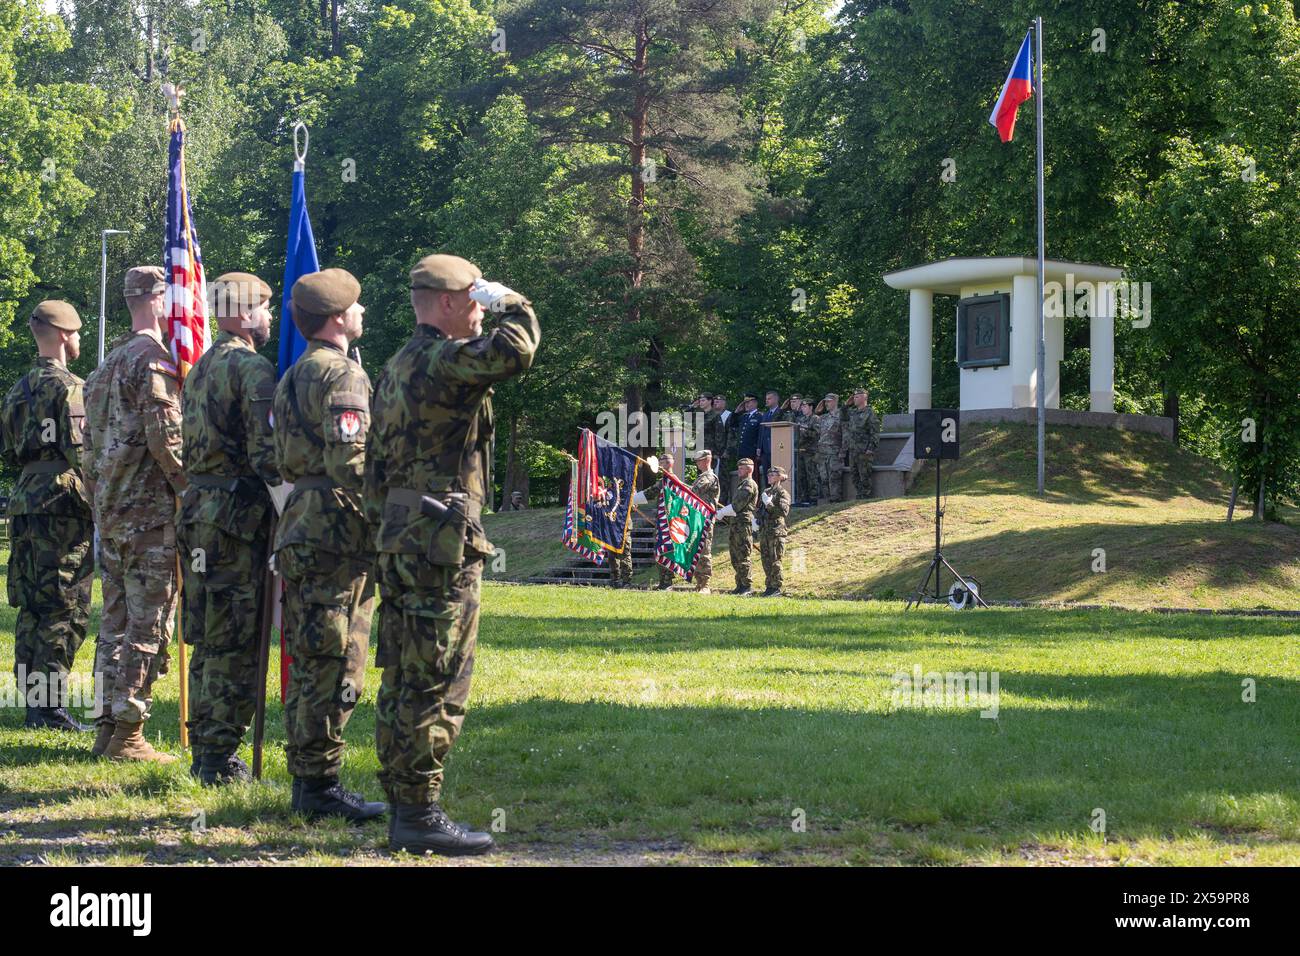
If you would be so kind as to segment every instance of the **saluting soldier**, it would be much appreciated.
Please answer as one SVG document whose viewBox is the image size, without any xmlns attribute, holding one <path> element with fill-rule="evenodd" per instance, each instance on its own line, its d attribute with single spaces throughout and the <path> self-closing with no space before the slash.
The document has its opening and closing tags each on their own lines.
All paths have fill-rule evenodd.
<svg viewBox="0 0 1300 956">
<path fill-rule="evenodd" d="M 844 439 L 848 460 L 848 468 L 855 487 L 856 497 L 860 499 L 871 497 L 874 456 L 879 443 L 880 423 L 874 411 L 869 404 L 869 395 L 865 388 L 857 387 L 853 395 L 853 403 L 845 412 Z"/>
<path fill-rule="evenodd" d="M 816 453 L 818 439 L 817 422 L 811 401 L 805 400 L 801 403 L 799 415 L 796 420 L 797 446 L 796 465 L 797 477 L 795 490 L 803 504 L 814 505 L 819 496 Z"/>
<path fill-rule="evenodd" d="M 747 457 L 739 460 L 737 465 L 738 483 L 730 504 L 718 512 L 717 517 L 729 518 L 729 554 L 736 578 L 736 584 L 732 593 L 743 596 L 752 594 L 752 562 L 754 510 L 758 494 L 757 485 L 751 477 L 754 466 L 753 460 Z"/>
<path fill-rule="evenodd" d="M 491 396 L 495 385 L 529 369 L 540 341 L 540 327 L 529 300 L 502 284 L 484 281 L 477 266 L 453 255 L 430 255 L 411 270 L 411 299 L 416 321 L 414 334 L 386 365 L 377 390 L 365 479 L 365 505 L 377 527 L 377 571 L 382 599 L 377 664 L 384 670 L 376 708 L 376 737 L 381 781 L 394 809 L 389 835 L 390 849 L 455 855 L 485 853 L 494 846 L 490 834 L 471 831 L 449 819 L 441 804 L 444 765 L 464 722 L 476 652 L 481 582 L 485 558 L 494 551 L 484 531 L 480 512 L 490 500 L 494 421 Z M 500 317 L 493 330 L 483 333 L 484 308 Z"/>
<path fill-rule="evenodd" d="M 188 374 L 182 400 L 184 455 L 188 484 L 182 503 L 179 528 L 185 570 L 185 640 L 193 646 L 189 678 L 189 738 L 201 783 L 211 785 L 252 778 L 237 751 L 254 713 L 258 688 L 257 659 L 266 580 L 265 565 L 273 505 L 269 488 L 281 486 L 269 417 L 275 390 L 275 368 L 256 351 L 270 338 L 270 286 L 254 275 L 232 271 L 218 278 L 209 291 L 220 334 Z"/>
<path fill-rule="evenodd" d="M 695 494 L 716 509 L 719 505 L 720 483 L 718 476 L 712 469 L 712 452 L 706 448 L 698 451 L 695 457 L 698 474 L 690 489 Z M 697 592 L 701 594 L 710 594 L 708 584 L 712 574 L 713 523 L 710 523 L 701 538 L 694 576 L 694 582 Z"/>
<path fill-rule="evenodd" d="M 87 379 L 83 468 L 100 537 L 104 603 L 94 669 L 104 688 L 104 706 L 99 718 L 99 732 L 92 752 L 120 760 L 172 763 L 176 757 L 156 751 L 143 735 L 143 725 L 150 716 L 154 681 L 167 673 L 178 587 L 176 496 L 185 491 L 186 479 L 181 461 L 182 444 L 179 373 L 163 340 L 166 285 L 162 268 L 146 265 L 128 270 L 123 289 L 132 321 L 132 332 Z"/>
<path fill-rule="evenodd" d="M 843 501 L 842 478 L 846 450 L 842 414 L 838 406 L 839 396 L 829 392 L 817 407 L 825 410 L 819 414 L 816 427 L 818 436 L 817 453 L 818 478 L 821 491 L 833 502 Z"/>
<path fill-rule="evenodd" d="M 370 417 L 371 384 L 362 366 L 347 355 L 348 346 L 363 334 L 363 309 L 358 281 L 345 270 L 332 268 L 300 277 L 291 290 L 293 321 L 308 342 L 307 350 L 279 381 L 273 401 L 275 458 L 279 474 L 292 488 L 275 534 L 274 551 L 278 569 L 286 582 L 284 624 L 288 652 L 292 655 L 285 709 L 287 763 L 294 780 L 292 807 L 310 817 L 337 816 L 360 823 L 386 813 L 385 803 L 368 801 L 343 787 L 338 780 L 344 748 L 343 733 L 363 688 L 374 599 L 368 573 L 373 563 L 373 534 L 362 505 L 362 484 Z"/>
<path fill-rule="evenodd" d="M 25 727 L 77 731 L 90 729 L 67 714 L 67 682 L 77 651 L 85 640 L 91 603 L 93 525 L 89 501 L 80 472 L 84 414 L 82 380 L 67 369 L 67 362 L 78 358 L 81 320 L 71 304 L 49 299 L 36 307 L 28 323 L 39 353 L 35 364 L 7 394 L 0 415 L 0 451 L 6 464 L 22 470 L 9 502 L 11 534 L 7 584 L 9 604 L 17 609 L 14 664 L 17 688 L 26 701 Z"/>
<path fill-rule="evenodd" d="M 775 465 L 768 473 L 768 488 L 763 491 L 760 497 L 760 516 L 759 545 L 764 572 L 766 588 L 761 597 L 780 596 L 783 585 L 783 574 L 782 563 L 787 532 L 786 520 L 791 506 L 790 494 L 784 485 L 787 476 L 783 468 Z"/>
<path fill-rule="evenodd" d="M 665 453 L 659 456 L 660 475 L 655 482 L 643 491 L 639 491 L 634 494 L 632 503 L 637 506 L 646 505 L 657 510 L 665 482 L 663 476 L 664 472 L 674 472 L 675 456 L 670 453 Z M 662 565 L 658 565 L 658 581 L 657 590 L 668 590 L 673 587 L 673 572 Z M 631 539 L 629 534 L 628 546 L 624 549 L 629 570 L 628 578 L 630 581 L 631 553 Z"/>
</svg>

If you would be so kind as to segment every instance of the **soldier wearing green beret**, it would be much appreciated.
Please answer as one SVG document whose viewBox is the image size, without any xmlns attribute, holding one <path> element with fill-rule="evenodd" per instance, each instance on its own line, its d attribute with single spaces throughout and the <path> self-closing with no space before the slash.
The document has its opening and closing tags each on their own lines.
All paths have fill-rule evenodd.
<svg viewBox="0 0 1300 956">
<path fill-rule="evenodd" d="M 363 510 L 362 489 L 370 416 L 371 383 L 362 366 L 347 355 L 348 345 L 362 335 L 364 307 L 359 303 L 360 284 L 342 269 L 328 269 L 300 277 L 291 291 L 293 321 L 308 342 L 307 350 L 280 380 L 273 400 L 275 460 L 281 478 L 292 487 L 275 533 L 274 553 L 286 585 L 284 630 L 291 661 L 285 707 L 287 767 L 294 778 L 293 807 L 312 818 L 334 815 L 357 823 L 382 815 L 388 808 L 345 789 L 339 781 L 345 728 L 363 688 L 374 599 L 368 573 L 373 563 L 373 531 Z"/>
<path fill-rule="evenodd" d="M 25 726 L 72 731 L 89 730 L 66 712 L 67 682 L 76 653 L 86 637 L 91 599 L 93 525 L 89 501 L 80 472 L 84 417 L 82 380 L 67 369 L 67 362 L 78 358 L 81 321 L 74 308 L 66 302 L 44 301 L 32 313 L 28 324 L 39 351 L 36 363 L 7 394 L 0 415 L 0 455 L 8 465 L 22 470 L 9 503 L 11 535 L 7 585 L 9 604 L 17 609 L 14 664 L 17 689 L 26 698 Z"/>
<path fill-rule="evenodd" d="M 189 676 L 189 737 L 198 775 L 205 786 L 250 778 L 249 770 L 236 753 L 255 711 L 258 678 L 256 666 L 266 579 L 264 569 L 273 508 L 271 488 L 281 486 L 269 417 L 275 389 L 275 368 L 255 350 L 269 341 L 271 288 L 252 274 L 233 272 L 221 276 L 209 287 L 210 313 L 216 320 L 220 334 L 188 374 L 182 400 L 184 456 L 188 485 L 182 501 L 178 530 L 185 558 L 184 637 L 193 647 Z"/>
<path fill-rule="evenodd" d="M 500 283 L 484 281 L 478 268 L 460 257 L 439 254 L 422 258 L 411 271 L 411 301 L 416 323 L 412 336 L 385 366 L 376 394 L 373 429 L 366 464 L 364 504 L 377 527 L 377 572 L 382 599 L 377 663 L 384 671 L 375 712 L 380 779 L 395 809 L 389 835 L 389 848 L 417 853 L 472 854 L 487 852 L 494 845 L 490 835 L 462 827 L 450 819 L 441 805 L 444 765 L 465 718 L 476 652 L 481 580 L 485 558 L 495 550 L 483 531 L 482 508 L 491 501 L 494 431 L 493 386 L 525 372 L 533 363 L 541 331 L 529 300 Z M 483 331 L 485 308 L 498 318 L 492 331 Z"/>
</svg>

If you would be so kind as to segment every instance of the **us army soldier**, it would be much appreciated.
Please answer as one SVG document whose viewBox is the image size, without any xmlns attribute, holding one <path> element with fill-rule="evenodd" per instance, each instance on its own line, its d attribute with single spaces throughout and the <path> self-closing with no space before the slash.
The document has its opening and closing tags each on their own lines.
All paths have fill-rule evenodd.
<svg viewBox="0 0 1300 956">
<path fill-rule="evenodd" d="M 780 595 L 783 587 L 783 574 L 782 563 L 787 532 L 786 521 L 791 505 L 790 495 L 784 485 L 787 475 L 782 467 L 774 466 L 768 473 L 768 488 L 760 494 L 761 512 L 759 539 L 760 552 L 764 571 L 766 588 L 761 596 L 766 597 Z"/>
<path fill-rule="evenodd" d="M 184 455 L 188 486 L 182 501 L 179 529 L 184 571 L 185 638 L 193 647 L 189 677 L 189 740 L 202 784 L 211 785 L 252 778 L 236 752 L 254 714 L 258 687 L 257 660 L 266 577 L 265 566 L 273 507 L 269 487 L 280 485 L 269 418 L 275 387 L 275 367 L 254 350 L 269 341 L 271 288 L 252 274 L 232 272 L 218 278 L 209 291 L 220 334 L 187 376 L 182 399 Z"/>
<path fill-rule="evenodd" d="M 494 421 L 491 396 L 495 385 L 529 369 L 540 341 L 540 327 L 528 299 L 501 284 L 484 281 L 476 265 L 453 255 L 431 255 L 420 260 L 411 271 L 411 301 L 417 324 L 411 339 L 387 362 L 377 391 L 365 483 L 367 511 L 378 524 L 377 565 L 381 599 L 378 665 L 384 670 L 376 708 L 376 737 L 381 781 L 394 809 L 388 844 L 394 851 L 476 854 L 492 849 L 492 837 L 455 824 L 441 806 L 444 765 L 464 722 L 475 658 L 483 565 L 494 549 L 484 534 L 480 511 L 490 499 Z M 493 331 L 483 333 L 484 308 L 500 317 Z"/>
<path fill-rule="evenodd" d="M 166 285 L 161 267 L 147 266 L 129 269 L 123 287 L 132 322 L 132 334 L 112 351 L 88 379 L 85 387 L 86 421 L 83 465 L 100 537 L 104 605 L 94 667 L 106 690 L 94 752 L 114 759 L 171 763 L 177 758 L 157 751 L 143 738 L 142 727 L 151 714 L 153 682 L 167 672 L 177 593 L 176 496 L 185 490 L 186 481 L 180 458 L 182 449 L 179 375 L 163 340 Z"/>
<path fill-rule="evenodd" d="M 866 388 L 858 387 L 854 392 L 852 405 L 847 409 L 844 428 L 845 434 L 844 439 L 848 457 L 848 467 L 855 487 L 856 497 L 860 499 L 871 497 L 874 456 L 879 443 L 880 423 L 868 400 L 869 396 Z"/>
<path fill-rule="evenodd" d="M 276 531 L 273 552 L 286 585 L 284 630 L 291 661 L 285 707 L 287 765 L 294 779 L 292 806 L 312 818 L 337 815 L 353 823 L 381 816 L 388 808 L 345 789 L 339 782 L 345 729 L 363 688 L 374 599 L 368 572 L 373 562 L 373 534 L 363 510 L 361 493 L 370 415 L 371 384 L 362 366 L 347 356 L 348 345 L 362 335 L 364 307 L 359 303 L 360 285 L 348 271 L 333 268 L 302 276 L 291 289 L 293 321 L 308 342 L 307 350 L 279 381 L 273 401 L 275 458 L 279 474 L 292 488 Z"/>
<path fill-rule="evenodd" d="M 47 300 L 36 307 L 28 323 L 40 356 L 34 365 L 7 394 L 0 415 L 0 451 L 6 464 L 22 470 L 9 503 L 11 535 L 7 583 L 9 604 L 18 609 L 14 661 L 17 691 L 26 699 L 25 727 L 77 731 L 90 729 L 67 714 L 67 683 L 76 653 L 85 640 L 89 618 L 93 569 L 91 509 L 80 472 L 84 411 L 81 379 L 68 370 L 67 362 L 78 358 L 81 321 L 71 304 Z"/>
</svg>

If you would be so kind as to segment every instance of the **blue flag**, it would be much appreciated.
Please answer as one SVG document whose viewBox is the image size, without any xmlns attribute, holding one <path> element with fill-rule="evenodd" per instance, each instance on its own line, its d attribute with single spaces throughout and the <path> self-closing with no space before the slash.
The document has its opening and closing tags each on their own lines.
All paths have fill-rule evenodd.
<svg viewBox="0 0 1300 956">
<path fill-rule="evenodd" d="M 305 352 L 307 344 L 291 319 L 291 291 L 294 284 L 301 276 L 319 271 L 319 263 L 305 197 L 305 173 L 299 161 L 293 175 L 293 187 L 281 310 L 278 373 L 280 377 Z"/>
<path fill-rule="evenodd" d="M 583 526 L 597 544 L 619 554 L 629 544 L 628 535 L 632 519 L 631 500 L 636 491 L 637 476 L 640 459 L 629 452 L 584 430 L 584 446 L 580 446 L 579 465 L 580 483 L 578 505 Z"/>
</svg>

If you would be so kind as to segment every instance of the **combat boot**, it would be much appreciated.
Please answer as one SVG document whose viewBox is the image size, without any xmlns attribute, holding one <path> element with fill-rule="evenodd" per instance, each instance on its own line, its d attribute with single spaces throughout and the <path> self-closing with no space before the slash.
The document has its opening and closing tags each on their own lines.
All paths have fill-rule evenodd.
<svg viewBox="0 0 1300 956">
<path fill-rule="evenodd" d="M 291 809 L 295 811 L 299 811 L 303 808 L 301 806 L 302 778 L 294 777 L 292 781 L 291 796 Z"/>
<path fill-rule="evenodd" d="M 154 762 L 165 764 L 175 762 L 177 757 L 155 750 L 144 737 L 142 731 L 143 723 L 131 723 L 124 721 L 117 721 L 110 741 L 105 752 L 106 756 L 113 760 L 124 761 Z"/>
<path fill-rule="evenodd" d="M 78 721 L 69 714 L 64 707 L 47 707 L 40 709 L 40 722 L 37 726 L 49 729 L 72 732 L 85 732 L 90 730 L 91 726 Z"/>
<path fill-rule="evenodd" d="M 95 742 L 91 750 L 92 756 L 99 757 L 104 756 L 113 735 L 115 726 L 114 722 L 110 720 L 99 722 L 97 729 L 97 734 Z"/>
<path fill-rule="evenodd" d="M 191 764 L 189 770 L 190 776 L 198 779 L 201 773 L 202 757 L 201 753 L 193 747 Z"/>
<path fill-rule="evenodd" d="M 485 854 L 495 846 L 490 834 L 470 830 L 451 821 L 437 802 L 426 805 L 395 805 L 389 843 L 390 849 L 418 854 L 431 853 L 450 856 Z"/>
<path fill-rule="evenodd" d="M 247 765 L 234 753 L 211 752 L 203 754 L 199 774 L 200 783 L 204 786 L 218 786 L 231 783 L 252 781 L 252 775 Z"/>
<path fill-rule="evenodd" d="M 41 714 L 41 708 L 31 706 L 27 706 L 25 710 L 23 729 L 41 729 L 44 725 Z"/>
<path fill-rule="evenodd" d="M 360 795 L 346 790 L 336 778 L 302 778 L 298 809 L 313 820 L 331 816 L 341 817 L 352 823 L 362 823 L 382 815 L 389 809 L 387 804 L 382 802 L 368 802 Z"/>
</svg>

